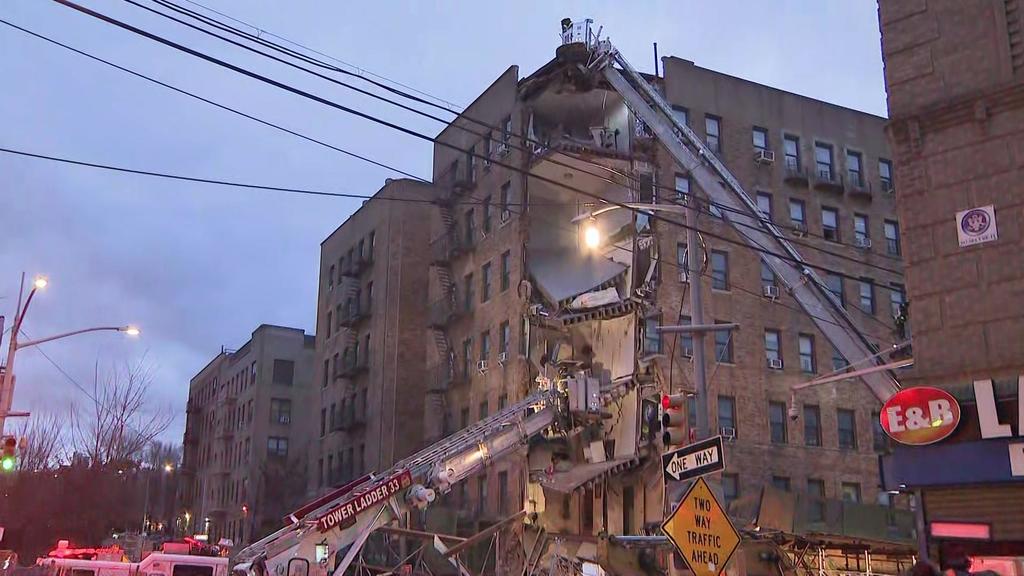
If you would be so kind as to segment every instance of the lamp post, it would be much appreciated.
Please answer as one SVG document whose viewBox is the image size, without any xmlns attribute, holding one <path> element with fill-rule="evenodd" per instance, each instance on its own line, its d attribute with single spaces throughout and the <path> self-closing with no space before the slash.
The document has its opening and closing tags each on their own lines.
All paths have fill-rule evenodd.
<svg viewBox="0 0 1024 576">
<path fill-rule="evenodd" d="M 131 336 L 138 336 L 141 331 L 135 326 L 104 326 L 81 329 L 62 333 L 43 338 L 18 342 L 18 337 L 26 314 L 36 292 L 48 286 L 48 279 L 44 276 L 38 276 L 33 280 L 32 288 L 22 304 L 24 292 L 24 274 L 22 274 L 18 300 L 14 318 L 11 329 L 8 350 L 7 361 L 0 384 L 0 434 L 3 430 L 6 418 L 10 413 L 13 397 L 15 381 L 14 372 L 16 354 L 18 350 L 48 342 L 90 332 L 105 331 L 114 331 L 123 332 Z"/>
</svg>

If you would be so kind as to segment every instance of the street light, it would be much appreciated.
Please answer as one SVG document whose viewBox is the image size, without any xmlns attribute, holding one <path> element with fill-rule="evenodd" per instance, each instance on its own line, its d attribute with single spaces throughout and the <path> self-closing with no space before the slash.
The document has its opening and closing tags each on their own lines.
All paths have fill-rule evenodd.
<svg viewBox="0 0 1024 576">
<path fill-rule="evenodd" d="M 169 473 L 173 471 L 174 467 L 171 463 L 167 463 L 164 465 L 164 469 L 165 473 Z"/>
<path fill-rule="evenodd" d="M 596 223 L 592 217 L 584 229 L 584 240 L 587 247 L 591 249 L 597 249 L 601 244 L 600 232 L 596 226 Z"/>
<path fill-rule="evenodd" d="M 6 417 L 10 414 L 10 409 L 13 401 L 14 385 L 14 369 L 17 350 L 84 333 L 100 331 L 113 331 L 124 332 L 132 337 L 140 334 L 139 328 L 132 326 L 102 326 L 76 330 L 34 340 L 18 341 L 18 337 L 26 314 L 36 292 L 48 286 L 48 278 L 42 275 L 36 276 L 32 284 L 32 288 L 22 304 L 22 299 L 25 281 L 24 274 L 22 274 L 18 300 L 14 320 L 12 325 L 6 365 L 0 383 L 0 416 L 0 433 L 2 433 Z"/>
</svg>

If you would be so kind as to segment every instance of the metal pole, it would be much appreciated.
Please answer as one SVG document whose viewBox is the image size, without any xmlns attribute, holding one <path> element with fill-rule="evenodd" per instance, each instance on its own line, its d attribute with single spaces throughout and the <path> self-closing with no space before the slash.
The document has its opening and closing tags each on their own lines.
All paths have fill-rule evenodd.
<svg viewBox="0 0 1024 576">
<path fill-rule="evenodd" d="M 14 380 L 14 362 L 17 349 L 17 335 L 20 328 L 20 323 L 22 312 L 22 303 L 25 273 L 22 271 L 19 287 L 19 294 L 9 341 L 9 347 L 2 385 L 0 385 L 0 434 L 3 433 L 7 413 L 12 405 Z"/>
<path fill-rule="evenodd" d="M 687 227 L 687 272 L 689 284 L 691 322 L 695 325 L 704 325 L 702 297 L 701 265 L 703 261 L 697 227 L 698 214 L 695 195 L 691 193 L 686 196 L 685 222 Z M 695 389 L 697 441 L 710 437 L 705 360 L 705 331 L 693 331 L 694 346 L 693 353 L 693 370 Z"/>
</svg>

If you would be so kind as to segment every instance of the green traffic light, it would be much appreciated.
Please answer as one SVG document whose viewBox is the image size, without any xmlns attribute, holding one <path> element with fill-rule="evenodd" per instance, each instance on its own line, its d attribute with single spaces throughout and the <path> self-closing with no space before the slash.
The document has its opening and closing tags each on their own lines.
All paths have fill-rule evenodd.
<svg viewBox="0 0 1024 576">
<path fill-rule="evenodd" d="M 15 461 L 13 457 L 7 457 L 0 460 L 0 467 L 2 467 L 3 471 L 9 471 L 13 470 L 15 465 Z"/>
</svg>

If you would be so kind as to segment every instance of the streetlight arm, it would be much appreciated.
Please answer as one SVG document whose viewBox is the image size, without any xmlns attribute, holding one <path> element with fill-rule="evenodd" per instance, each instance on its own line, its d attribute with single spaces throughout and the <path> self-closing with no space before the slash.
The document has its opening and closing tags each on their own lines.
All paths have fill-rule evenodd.
<svg viewBox="0 0 1024 576">
<path fill-rule="evenodd" d="M 130 328 L 126 326 L 106 326 L 104 327 L 96 327 L 77 330 L 63 333 L 44 338 L 16 343 L 16 349 L 20 349 L 33 346 L 52 341 L 84 333 L 100 331 L 126 331 Z"/>
</svg>

